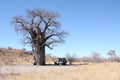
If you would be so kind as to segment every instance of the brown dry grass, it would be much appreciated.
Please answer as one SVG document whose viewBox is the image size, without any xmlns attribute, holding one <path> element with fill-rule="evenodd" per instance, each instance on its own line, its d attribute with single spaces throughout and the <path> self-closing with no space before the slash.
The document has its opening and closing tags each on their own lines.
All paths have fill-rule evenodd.
<svg viewBox="0 0 120 80">
<path fill-rule="evenodd" d="M 18 75 L 11 75 L 7 78 L 2 80 L 120 80 L 120 63 L 100 63 L 98 64 L 83 65 L 69 66 L 57 66 L 59 67 L 59 71 L 58 69 L 53 69 L 53 68 L 49 70 L 50 69 L 43 71 L 39 72 L 31 71 L 31 73 L 27 73 Z M 61 67 L 65 67 L 66 68 L 61 68 Z"/>
<path fill-rule="evenodd" d="M 0 65 L 13 65 L 26 64 L 32 64 L 32 54 L 29 52 L 25 50 L 14 49 L 0 48 Z M 56 58 L 57 57 L 52 57 L 46 56 L 46 64 L 51 64 L 55 63 L 53 62 Z"/>
<path fill-rule="evenodd" d="M 15 49 L 11 49 L 1 48 L 0 51 L 0 65 L 9 65 L 22 64 L 28 64 L 32 63 L 32 58 L 31 54 L 25 54 L 30 52 L 27 52 L 29 51 Z"/>
<path fill-rule="evenodd" d="M 34 68 L 32 71 L 25 73 L 17 73 L 17 74 L 13 72 L 8 74 L 4 74 L 0 73 L 0 80 L 120 80 L 120 63 L 107 63 L 91 64 L 82 63 L 78 62 L 80 63 L 72 63 L 75 64 L 79 64 L 81 65 L 65 66 L 53 66 L 54 67 L 58 67 L 57 69 L 51 68 L 52 66 L 48 66 L 44 68 L 50 68 L 52 69 L 47 69 L 44 71 L 34 71 Z M 9 63 L 16 64 L 29 64 L 27 63 L 31 64 L 32 60 L 31 61 L 32 57 L 31 55 L 22 54 L 25 53 L 21 50 L 9 50 L 5 49 L 1 51 L 0 56 L 0 65 L 4 65 L 5 63 L 5 62 L 13 60 L 14 61 Z M 48 58 L 47 62 L 48 64 L 52 64 L 54 62 Z M 3 61 L 4 58 L 4 63 Z"/>
</svg>

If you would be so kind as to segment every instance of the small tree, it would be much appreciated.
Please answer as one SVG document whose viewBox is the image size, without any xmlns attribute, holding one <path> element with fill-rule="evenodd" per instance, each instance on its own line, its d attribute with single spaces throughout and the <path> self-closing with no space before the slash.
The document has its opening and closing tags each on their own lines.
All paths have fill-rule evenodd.
<svg viewBox="0 0 120 80">
<path fill-rule="evenodd" d="M 107 52 L 107 56 L 108 55 L 112 58 L 116 57 L 116 53 L 115 50 L 111 50 Z"/>
<path fill-rule="evenodd" d="M 14 49 L 12 47 L 8 47 L 9 51 L 10 50 Z"/>
<path fill-rule="evenodd" d="M 112 50 L 108 51 L 107 55 L 111 56 L 107 59 L 109 60 L 113 62 L 113 61 L 120 62 L 120 58 L 117 54 L 116 56 L 116 51 L 115 50 Z"/>
<path fill-rule="evenodd" d="M 85 62 L 86 63 L 91 62 L 91 58 L 86 56 L 84 56 L 81 58 L 80 59 L 81 62 Z"/>
<path fill-rule="evenodd" d="M 64 38 L 67 33 L 64 31 L 60 30 L 60 22 L 56 20 L 61 16 L 58 13 L 50 11 L 40 9 L 36 9 L 34 10 L 28 10 L 27 12 L 27 16 L 23 17 L 25 16 L 16 16 L 14 17 L 12 22 L 15 26 L 15 30 L 18 32 L 23 33 L 23 43 L 27 44 L 31 44 L 33 53 L 33 58 L 35 66 L 36 65 L 38 64 L 39 65 L 44 65 L 45 63 L 45 48 L 48 47 L 49 49 L 53 49 L 53 46 L 57 44 L 55 43 L 62 43 L 64 42 Z"/>
<path fill-rule="evenodd" d="M 116 57 L 116 53 L 115 50 L 111 50 L 107 52 L 107 55 L 111 56 L 109 58 L 110 61 L 114 61 Z"/>
<path fill-rule="evenodd" d="M 100 54 L 95 52 L 93 52 L 91 56 L 91 60 L 93 63 L 97 63 L 102 62 L 102 59 Z"/>
<path fill-rule="evenodd" d="M 72 62 L 74 62 L 76 61 L 76 55 L 74 54 L 72 55 L 68 53 L 68 54 L 65 55 L 68 60 L 71 66 Z"/>
</svg>

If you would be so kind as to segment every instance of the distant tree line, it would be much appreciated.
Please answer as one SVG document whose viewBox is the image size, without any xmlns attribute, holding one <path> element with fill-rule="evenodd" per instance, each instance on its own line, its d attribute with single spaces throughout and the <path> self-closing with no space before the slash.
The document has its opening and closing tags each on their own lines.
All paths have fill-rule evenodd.
<svg viewBox="0 0 120 80">
<path fill-rule="evenodd" d="M 84 56 L 79 58 L 75 56 L 77 55 L 74 54 L 72 55 L 68 53 L 68 54 L 65 55 L 68 60 L 69 63 L 72 64 L 72 62 L 79 62 L 92 63 L 96 63 L 109 62 L 120 62 L 120 57 L 117 55 L 115 50 L 109 50 L 107 53 L 108 56 L 106 57 L 102 57 L 100 53 L 94 52 L 89 56 Z"/>
<path fill-rule="evenodd" d="M 98 52 L 94 52 L 89 56 L 77 57 L 76 54 L 71 54 L 69 53 L 65 54 L 65 58 L 66 58 L 69 64 L 73 64 L 73 62 L 82 62 L 87 64 L 90 63 L 97 63 L 112 62 L 120 62 L 120 56 L 116 54 L 116 51 L 114 50 L 110 50 L 106 53 L 107 55 L 108 56 L 104 57 L 99 53 Z M 51 64 L 52 63 L 57 59 L 57 56 L 53 56 L 55 55 L 48 53 L 50 54 L 46 54 L 46 61 Z M 32 52 L 30 51 L 28 51 L 24 48 L 20 50 L 24 51 L 19 53 L 21 54 L 17 54 L 21 57 L 27 58 L 28 55 L 31 55 L 32 57 Z M 17 50 L 19 49 L 14 49 L 11 47 L 5 48 L 1 48 L 0 46 L 0 55 L 1 57 L 5 55 L 4 53 L 8 53 L 7 50 Z M 8 65 L 9 64 L 13 64 L 15 61 L 14 62 L 15 58 L 11 56 L 12 57 L 7 57 L 7 59 L 2 59 L 3 62 Z"/>
</svg>

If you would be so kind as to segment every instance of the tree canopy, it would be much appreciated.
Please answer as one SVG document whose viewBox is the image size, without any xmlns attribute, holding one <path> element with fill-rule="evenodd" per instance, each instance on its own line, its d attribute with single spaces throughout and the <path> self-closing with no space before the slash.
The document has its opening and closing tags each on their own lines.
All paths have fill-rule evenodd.
<svg viewBox="0 0 120 80">
<path fill-rule="evenodd" d="M 56 19 L 60 17 L 60 15 L 56 12 L 49 11 L 41 9 L 35 9 L 33 10 L 27 10 L 27 16 L 16 16 L 14 17 L 12 22 L 15 26 L 15 30 L 20 33 L 23 33 L 23 43 L 27 44 L 27 43 L 31 44 L 34 49 L 35 52 L 33 53 L 39 54 L 37 53 L 41 54 L 45 54 L 45 47 L 51 48 L 52 50 L 54 45 L 55 47 L 56 43 L 63 43 L 64 41 L 65 34 L 66 36 L 67 34 L 68 33 L 60 29 L 60 22 Z"/>
</svg>

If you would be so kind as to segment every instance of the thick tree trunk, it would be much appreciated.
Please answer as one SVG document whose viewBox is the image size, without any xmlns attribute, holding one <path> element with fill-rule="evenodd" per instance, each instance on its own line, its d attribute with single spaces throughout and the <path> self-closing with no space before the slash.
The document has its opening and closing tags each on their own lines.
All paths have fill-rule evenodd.
<svg viewBox="0 0 120 80">
<path fill-rule="evenodd" d="M 40 47 L 39 51 L 38 52 L 40 56 L 39 59 L 39 65 L 45 65 L 45 47 Z"/>
<path fill-rule="evenodd" d="M 39 47 L 35 48 L 35 50 L 33 54 L 33 64 L 36 65 L 45 65 L 45 47 Z"/>
</svg>

